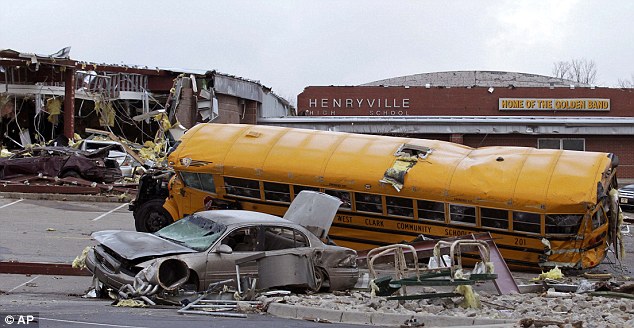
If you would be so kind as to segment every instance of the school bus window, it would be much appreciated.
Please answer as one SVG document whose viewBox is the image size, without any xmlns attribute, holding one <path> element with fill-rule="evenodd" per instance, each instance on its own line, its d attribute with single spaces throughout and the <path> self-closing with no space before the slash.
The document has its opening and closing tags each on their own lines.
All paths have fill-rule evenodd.
<svg viewBox="0 0 634 328">
<path fill-rule="evenodd" d="M 558 214 L 554 215 L 546 215 L 545 228 L 547 234 L 575 234 L 578 232 L 583 216 L 584 215 L 566 214 Z"/>
<path fill-rule="evenodd" d="M 386 199 L 386 204 L 388 216 L 389 215 L 399 216 L 413 218 L 414 209 L 413 208 L 413 200 L 404 198 L 395 197 L 387 196 Z"/>
<path fill-rule="evenodd" d="M 480 208 L 481 224 L 482 226 L 487 227 L 499 229 L 508 229 L 509 223 L 509 211 L 505 210 L 486 208 Z"/>
<path fill-rule="evenodd" d="M 350 199 L 351 199 L 350 192 L 338 190 L 333 190 L 327 189 L 323 191 L 325 193 L 332 196 L 339 198 L 342 202 L 340 206 L 341 209 L 349 209 L 351 208 L 351 204 Z"/>
<path fill-rule="evenodd" d="M 455 222 L 469 224 L 476 224 L 475 207 L 450 204 L 449 209 L 450 207 L 450 221 Z"/>
<path fill-rule="evenodd" d="M 264 195 L 266 200 L 276 201 L 283 202 L 290 202 L 290 190 L 289 185 L 285 184 L 276 183 L 268 182 L 263 182 L 264 191 Z"/>
<path fill-rule="evenodd" d="M 213 175 L 209 174 L 200 173 L 198 174 L 199 178 L 200 182 L 201 182 L 202 190 L 207 191 L 212 193 L 216 193 L 215 185 Z"/>
<path fill-rule="evenodd" d="M 239 178 L 225 177 L 224 180 L 226 192 L 227 194 L 252 198 L 260 199 L 260 195 L 259 182 L 254 180 L 241 179 Z"/>
<path fill-rule="evenodd" d="M 299 193 L 300 192 L 304 190 L 315 191 L 319 191 L 319 189 L 318 187 L 302 186 L 298 185 L 294 185 L 293 188 L 293 193 L 295 198 Z"/>
<path fill-rule="evenodd" d="M 539 214 L 523 212 L 513 212 L 513 230 L 534 233 L 541 233 L 540 226 L 541 228 L 540 220 L 540 216 Z"/>
<path fill-rule="evenodd" d="M 202 189 L 202 185 L 199 178 L 197 173 L 185 172 L 180 172 L 180 174 L 186 186 L 192 188 L 198 189 Z"/>
<path fill-rule="evenodd" d="M 355 193 L 355 200 L 356 210 L 359 211 L 375 213 L 382 213 L 383 209 L 381 197 L 380 195 L 376 195 L 361 193 Z"/>
<path fill-rule="evenodd" d="M 308 245 L 307 238 L 299 232 L 293 229 L 284 227 L 266 227 L 264 235 L 264 250 L 269 251 L 293 248 L 302 247 L 307 247 Z"/>
<path fill-rule="evenodd" d="M 421 200 L 417 200 L 418 210 L 418 215 L 419 219 L 422 219 L 438 221 L 445 221 L 445 210 L 444 203 L 429 201 Z"/>
</svg>

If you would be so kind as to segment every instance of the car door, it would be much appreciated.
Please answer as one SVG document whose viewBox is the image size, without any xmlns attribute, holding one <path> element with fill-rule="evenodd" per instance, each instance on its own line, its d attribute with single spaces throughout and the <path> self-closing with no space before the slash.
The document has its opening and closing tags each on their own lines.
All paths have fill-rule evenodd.
<svg viewBox="0 0 634 328">
<path fill-rule="evenodd" d="M 224 236 L 222 240 L 213 247 L 208 254 L 205 283 L 208 284 L 227 279 L 236 279 L 236 270 L 235 261 L 261 252 L 260 232 L 261 230 L 259 226 L 249 226 L 247 227 L 240 227 L 233 230 Z M 240 265 L 240 273 L 241 278 L 248 277 L 257 277 L 257 265 L 256 261 L 251 261 Z M 230 246 L 233 250 L 231 254 L 223 253 L 218 253 L 218 246 L 223 244 Z M 236 285 L 234 281 L 231 285 Z"/>
</svg>

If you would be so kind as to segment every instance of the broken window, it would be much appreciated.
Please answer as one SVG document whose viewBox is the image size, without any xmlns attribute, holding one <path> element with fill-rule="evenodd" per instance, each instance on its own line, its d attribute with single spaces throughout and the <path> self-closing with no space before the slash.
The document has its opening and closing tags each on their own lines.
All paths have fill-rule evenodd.
<svg viewBox="0 0 634 328">
<path fill-rule="evenodd" d="M 377 213 L 382 213 L 383 209 L 381 197 L 380 195 L 367 194 L 363 193 L 355 193 L 355 200 L 356 210 L 359 211 Z"/>
<path fill-rule="evenodd" d="M 187 172 L 180 172 L 182 179 L 187 187 L 201 190 L 214 193 L 216 192 L 215 188 L 214 179 L 211 174 L 207 174 Z"/>
<path fill-rule="evenodd" d="M 547 234 L 575 234 L 578 232 L 581 222 L 583 218 L 583 215 L 571 214 L 551 214 L 546 216 L 545 226 Z"/>
<path fill-rule="evenodd" d="M 261 198 L 259 186 L 259 182 L 255 180 L 242 179 L 238 178 L 225 177 L 224 179 L 226 194 L 233 195 L 251 198 L 259 199 Z"/>
<path fill-rule="evenodd" d="M 445 208 L 444 203 L 438 202 L 429 201 L 421 200 L 417 200 L 418 210 L 418 215 L 419 219 L 422 219 L 438 221 L 445 221 Z"/>
<path fill-rule="evenodd" d="M 278 250 L 301 247 L 308 247 L 309 245 L 307 238 L 301 233 L 295 229 L 284 227 L 268 227 L 265 229 L 264 240 L 264 250 L 268 251 Z"/>
<path fill-rule="evenodd" d="M 413 208 L 413 201 L 410 199 L 395 197 L 386 196 L 386 203 L 387 211 L 388 215 L 391 215 L 404 217 L 413 218 L 414 209 Z"/>
<path fill-rule="evenodd" d="M 340 209 L 351 209 L 351 200 L 350 202 L 351 197 L 350 192 L 338 190 L 325 189 L 324 192 L 325 193 L 332 196 L 336 197 L 340 199 L 342 203 L 340 206 Z"/>
<path fill-rule="evenodd" d="M 257 250 L 257 235 L 258 229 L 254 227 L 249 227 L 247 228 L 242 228 L 235 230 L 228 235 L 223 239 L 221 243 L 230 246 L 234 252 L 252 252 Z"/>
<path fill-rule="evenodd" d="M 523 212 L 513 212 L 513 230 L 534 233 L 541 233 L 541 223 L 540 214 Z"/>
<path fill-rule="evenodd" d="M 509 225 L 508 211 L 504 210 L 488 208 L 480 208 L 481 224 L 483 227 L 487 227 L 499 229 L 508 229 Z"/>
<path fill-rule="evenodd" d="M 282 202 L 290 202 L 290 190 L 289 185 L 285 184 L 276 183 L 268 182 L 263 182 L 264 193 L 265 199 L 268 200 Z"/>
<path fill-rule="evenodd" d="M 225 225 L 195 214 L 193 214 L 163 228 L 155 233 L 156 236 L 166 239 L 183 246 L 199 251 L 203 251 L 207 249 L 223 234 L 226 229 Z"/>
<path fill-rule="evenodd" d="M 449 205 L 450 213 L 450 218 L 451 222 L 461 223 L 468 224 L 475 224 L 476 222 L 475 207 L 471 206 L 467 206 L 451 204 Z"/>
</svg>

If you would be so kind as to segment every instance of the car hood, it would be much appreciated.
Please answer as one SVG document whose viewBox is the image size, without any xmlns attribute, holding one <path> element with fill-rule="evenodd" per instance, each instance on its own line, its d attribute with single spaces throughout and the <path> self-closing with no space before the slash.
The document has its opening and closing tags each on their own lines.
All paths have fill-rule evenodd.
<svg viewBox="0 0 634 328">
<path fill-rule="evenodd" d="M 131 231 L 111 230 L 93 232 L 92 236 L 96 241 L 109 248 L 125 259 L 133 260 L 145 257 L 171 255 L 197 252 L 198 251 L 177 244 L 149 233 L 144 233 Z"/>
</svg>

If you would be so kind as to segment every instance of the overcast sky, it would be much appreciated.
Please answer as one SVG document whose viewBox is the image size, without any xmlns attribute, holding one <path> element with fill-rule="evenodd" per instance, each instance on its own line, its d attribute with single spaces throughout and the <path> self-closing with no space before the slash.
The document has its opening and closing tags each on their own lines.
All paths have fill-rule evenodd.
<svg viewBox="0 0 634 328">
<path fill-rule="evenodd" d="M 237 1 L 117 1 L 60 1 L 30 0 L 25 1 L 4 1 L 0 16 L 0 48 L 42 54 L 51 54 L 66 46 L 71 46 L 71 58 L 102 63 L 209 70 L 215 69 L 221 72 L 259 81 L 293 102 L 304 87 L 314 85 L 355 85 L 387 78 L 429 72 L 463 70 L 495 70 L 551 75 L 554 61 L 585 58 L 596 62 L 598 72 L 597 85 L 616 86 L 619 79 L 634 79 L 634 0 L 605 1 L 578 0 L 554 1 L 389 1 L 301 1 L 297 0 Z"/>
</svg>

